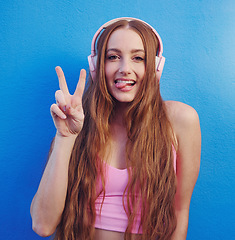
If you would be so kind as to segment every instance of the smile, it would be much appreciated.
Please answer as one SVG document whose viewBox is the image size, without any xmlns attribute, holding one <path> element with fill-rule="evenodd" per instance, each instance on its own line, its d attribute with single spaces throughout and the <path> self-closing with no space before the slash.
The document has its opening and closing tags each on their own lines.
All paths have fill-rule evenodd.
<svg viewBox="0 0 235 240">
<path fill-rule="evenodd" d="M 119 79 L 115 80 L 115 83 L 116 87 L 121 88 L 128 86 L 134 86 L 136 82 L 134 80 L 128 79 Z"/>
<path fill-rule="evenodd" d="M 119 90 L 123 92 L 127 92 L 131 91 L 134 87 L 136 83 L 136 81 L 131 79 L 117 79 L 113 82 L 115 83 L 115 87 Z"/>
</svg>

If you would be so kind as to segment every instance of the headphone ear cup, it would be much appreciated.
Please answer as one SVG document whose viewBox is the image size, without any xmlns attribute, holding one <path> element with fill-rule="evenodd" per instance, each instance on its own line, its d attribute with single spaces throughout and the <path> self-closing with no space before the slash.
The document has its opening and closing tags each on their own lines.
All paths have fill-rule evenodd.
<svg viewBox="0 0 235 240">
<path fill-rule="evenodd" d="M 88 58 L 89 67 L 90 73 L 92 77 L 93 82 L 95 79 L 96 70 L 96 66 L 97 56 L 89 55 Z"/>
<path fill-rule="evenodd" d="M 165 57 L 161 56 L 161 57 L 156 56 L 155 62 L 156 66 L 156 75 L 159 82 L 160 80 L 164 66 L 165 62 Z"/>
</svg>

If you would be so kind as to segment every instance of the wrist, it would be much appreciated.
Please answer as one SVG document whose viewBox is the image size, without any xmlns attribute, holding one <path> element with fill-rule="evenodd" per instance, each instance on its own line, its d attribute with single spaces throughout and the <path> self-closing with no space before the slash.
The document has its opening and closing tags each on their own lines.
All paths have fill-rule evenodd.
<svg viewBox="0 0 235 240">
<path fill-rule="evenodd" d="M 68 136 L 62 135 L 57 131 L 55 137 L 55 141 L 62 142 L 60 141 L 65 142 L 69 142 L 74 143 L 78 135 L 79 134 L 72 134 Z"/>
</svg>

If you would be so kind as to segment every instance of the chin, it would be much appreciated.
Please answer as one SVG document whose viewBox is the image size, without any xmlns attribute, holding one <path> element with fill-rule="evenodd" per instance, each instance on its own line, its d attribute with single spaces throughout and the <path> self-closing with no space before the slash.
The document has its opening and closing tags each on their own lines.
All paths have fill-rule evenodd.
<svg viewBox="0 0 235 240">
<path fill-rule="evenodd" d="M 115 94 L 111 94 L 113 98 L 114 100 L 115 98 L 115 101 L 122 103 L 128 103 L 132 102 L 135 98 L 135 95 L 137 94 L 129 94 L 125 93 L 117 94 L 113 93 Z"/>
<path fill-rule="evenodd" d="M 129 103 L 133 101 L 134 99 L 134 97 L 119 98 L 114 96 L 113 98 L 114 98 L 116 102 L 123 103 Z"/>
</svg>

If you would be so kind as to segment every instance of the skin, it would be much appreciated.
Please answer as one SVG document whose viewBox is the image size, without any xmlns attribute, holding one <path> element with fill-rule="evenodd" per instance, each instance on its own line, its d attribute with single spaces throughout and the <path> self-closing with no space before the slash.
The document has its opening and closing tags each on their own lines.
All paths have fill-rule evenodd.
<svg viewBox="0 0 235 240">
<path fill-rule="evenodd" d="M 130 29 L 126 28 L 122 28 L 117 30 L 111 35 L 107 45 L 107 50 L 105 66 L 106 80 L 108 89 L 111 95 L 118 101 L 122 103 L 125 102 L 131 102 L 134 98 L 138 90 L 145 73 L 145 53 L 143 43 L 139 35 L 134 31 Z M 122 85 L 126 83 L 125 87 L 120 86 L 115 82 L 119 81 Z M 130 84 L 129 82 L 133 83 L 134 85 Z"/>
<path fill-rule="evenodd" d="M 37 192 L 33 199 L 31 206 L 32 225 L 35 232 L 44 237 L 53 234 L 60 220 L 64 207 L 67 190 L 68 176 L 67 178 L 69 160 L 74 142 L 83 125 L 84 117 L 82 106 L 82 95 L 84 90 L 86 74 L 85 70 L 81 70 L 78 84 L 74 94 L 70 95 L 63 72 L 60 67 L 56 67 L 56 71 L 58 76 L 60 89 L 55 93 L 56 103 L 51 105 L 51 114 L 57 131 L 56 133 L 54 147 L 43 175 Z M 142 81 L 145 71 L 144 61 L 138 59 L 144 57 L 143 52 L 135 50 L 144 48 L 141 40 L 137 33 L 132 30 L 124 28 L 115 31 L 110 38 L 107 47 L 108 50 L 105 65 L 105 70 L 108 88 L 112 96 L 116 98 L 118 107 L 114 117 L 110 124 L 112 130 L 107 149 L 105 159 L 111 166 L 122 169 L 126 167 L 124 155 L 127 136 L 123 121 L 123 117 L 126 110 L 126 103 L 133 100 L 138 90 L 140 81 Z M 187 234 L 189 209 L 192 193 L 198 176 L 200 163 L 201 137 L 199 119 L 195 110 L 189 106 L 180 102 L 168 101 L 165 102 L 168 116 L 172 125 L 178 143 L 177 162 L 177 182 L 176 205 L 177 227 L 171 239 L 172 240 L 185 240 Z M 96 229 L 95 236 L 95 240 L 106 240 L 110 239 L 119 240 L 124 240 L 124 233 Z M 117 78 L 135 80 L 134 86 L 125 86 L 127 91 L 120 89 L 115 86 L 115 82 Z M 123 41 L 120 45 L 120 37 Z M 139 239 L 136 234 L 135 239 Z"/>
<path fill-rule="evenodd" d="M 30 210 L 32 218 L 32 229 L 38 234 L 43 237 L 49 236 L 54 233 L 56 227 L 60 221 L 64 206 L 66 197 L 68 180 L 68 169 L 69 161 L 74 142 L 83 125 L 84 115 L 82 107 L 82 95 L 84 90 L 86 74 L 85 70 L 81 70 L 78 84 L 75 92 L 72 96 L 68 90 L 67 84 L 62 70 L 60 67 L 56 67 L 56 71 L 59 81 L 60 90 L 56 92 L 55 96 L 57 104 L 52 104 L 51 109 L 51 113 L 55 126 L 57 130 L 53 150 L 50 157 L 44 172 L 37 192 L 32 201 Z"/>
</svg>

